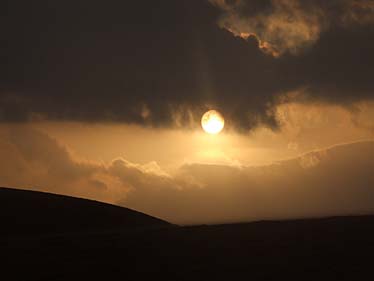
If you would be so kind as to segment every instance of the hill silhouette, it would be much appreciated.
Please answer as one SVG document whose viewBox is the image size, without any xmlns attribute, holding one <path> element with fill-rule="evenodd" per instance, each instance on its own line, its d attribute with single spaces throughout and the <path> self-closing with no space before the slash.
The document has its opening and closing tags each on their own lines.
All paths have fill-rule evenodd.
<svg viewBox="0 0 374 281">
<path fill-rule="evenodd" d="M 66 196 L 41 192 L 4 188 L 0 188 L 0 219 L 2 226 L 1 235 L 16 235 L 56 233 L 76 232 L 119 229 L 139 227 L 149 227 L 167 225 L 169 224 L 164 221 L 136 211 L 121 207 L 90 200 L 82 199 Z"/>
<path fill-rule="evenodd" d="M 1 217 L 0 250 L 1 265 L 0 276 L 5 280 L 182 280 L 306 280 L 352 280 L 356 281 L 373 280 L 374 240 L 374 216 L 333 217 L 329 218 L 280 221 L 264 221 L 248 223 L 219 225 L 175 226 L 140 213 L 127 209 L 92 201 L 37 192 L 0 189 L 0 211 Z"/>
</svg>

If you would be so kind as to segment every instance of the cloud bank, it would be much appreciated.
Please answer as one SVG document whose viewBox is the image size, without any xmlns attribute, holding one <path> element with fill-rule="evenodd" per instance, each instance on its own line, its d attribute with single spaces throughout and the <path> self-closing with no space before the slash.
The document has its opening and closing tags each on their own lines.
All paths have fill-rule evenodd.
<svg viewBox="0 0 374 281">
<path fill-rule="evenodd" d="M 155 162 L 141 165 L 119 158 L 109 163 L 90 162 L 77 159 L 65 146 L 41 132 L 22 126 L 17 128 L 14 126 L 0 129 L 1 134 L 0 151 L 6 161 L 2 161 L 0 168 L 0 186 L 24 188 L 46 191 L 94 199 L 122 205 L 177 223 L 205 223 L 287 218 L 367 213 L 374 212 L 374 179 L 372 171 L 374 164 L 374 141 L 368 141 L 341 145 L 308 153 L 299 157 L 264 166 L 214 165 L 193 163 L 184 165 L 172 174 L 165 173 Z"/>
<path fill-rule="evenodd" d="M 128 123 L 151 127 L 192 128 L 199 126 L 199 119 L 207 108 L 215 108 L 223 113 L 230 127 L 245 132 L 259 126 L 265 126 L 276 129 L 279 125 L 275 117 L 275 107 L 290 100 L 289 92 L 298 92 L 309 101 L 320 101 L 349 106 L 359 101 L 373 99 L 374 46 L 373 1 L 298 1 L 294 0 L 268 1 L 238 1 L 166 0 L 161 3 L 138 1 L 126 2 L 116 1 L 103 5 L 79 0 L 74 3 L 43 1 L 22 1 L 22 5 L 13 1 L 5 1 L 0 20 L 0 29 L 5 43 L 0 53 L 4 59 L 0 67 L 0 122 L 22 122 L 33 120 Z M 276 52 L 280 57 L 275 59 L 262 51 Z M 247 39 L 232 36 L 232 32 L 245 38 L 250 35 Z"/>
</svg>

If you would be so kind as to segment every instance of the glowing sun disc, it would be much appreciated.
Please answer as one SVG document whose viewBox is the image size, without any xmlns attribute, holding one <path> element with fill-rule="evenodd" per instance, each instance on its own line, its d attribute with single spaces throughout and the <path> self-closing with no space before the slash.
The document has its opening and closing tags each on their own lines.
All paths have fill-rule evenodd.
<svg viewBox="0 0 374 281">
<path fill-rule="evenodd" d="M 217 134 L 222 131 L 222 130 L 224 126 L 224 119 L 223 117 L 218 111 L 214 110 L 209 110 L 202 116 L 201 123 L 202 127 L 204 131 L 210 134 Z"/>
</svg>

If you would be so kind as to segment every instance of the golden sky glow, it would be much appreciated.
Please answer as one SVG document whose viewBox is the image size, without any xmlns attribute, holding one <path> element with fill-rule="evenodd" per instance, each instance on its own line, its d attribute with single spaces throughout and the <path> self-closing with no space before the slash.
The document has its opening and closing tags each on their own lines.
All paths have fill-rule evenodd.
<svg viewBox="0 0 374 281">
<path fill-rule="evenodd" d="M 261 126 L 249 134 L 241 134 L 228 128 L 217 137 L 200 130 L 147 128 L 135 125 L 71 123 L 38 122 L 21 125 L 9 124 L 0 126 L 0 151 L 6 160 L 1 168 L 0 185 L 42 190 L 98 200 L 133 208 L 178 223 L 199 223 L 280 217 L 311 214 L 315 212 L 338 212 L 341 207 L 323 196 L 324 189 L 329 190 L 331 181 L 345 193 L 356 192 L 345 186 L 352 179 L 367 177 L 365 170 L 348 167 L 351 160 L 343 155 L 355 155 L 363 159 L 362 168 L 374 165 L 370 144 L 349 146 L 345 144 L 374 139 L 373 103 L 356 104 L 356 110 L 342 108 L 337 106 L 290 104 L 279 106 L 276 112 L 282 127 L 277 132 Z M 342 165 L 348 166 L 337 173 L 348 176 L 338 182 L 334 168 Z M 321 190 L 314 191 L 316 180 L 320 181 Z M 317 200 L 322 207 L 316 210 L 313 200 Z M 338 144 L 344 144 L 342 148 L 329 150 Z M 352 186 L 355 190 L 361 186 L 353 181 Z M 361 202 L 356 206 L 366 208 L 367 204 Z M 320 163 L 324 163 L 330 168 L 320 168 Z M 262 199 L 256 200 L 259 195 Z"/>
</svg>

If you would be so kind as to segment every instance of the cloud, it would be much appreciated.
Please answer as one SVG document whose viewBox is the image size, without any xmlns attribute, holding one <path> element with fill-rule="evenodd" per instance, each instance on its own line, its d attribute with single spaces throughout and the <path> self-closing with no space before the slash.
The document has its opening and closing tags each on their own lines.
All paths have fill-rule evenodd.
<svg viewBox="0 0 374 281">
<path fill-rule="evenodd" d="M 256 220 L 263 219 L 276 219 L 318 216 L 355 214 L 374 212 L 374 192 L 372 188 L 374 181 L 372 174 L 374 146 L 374 142 L 363 142 L 337 146 L 324 150 L 312 152 L 297 158 L 270 165 L 258 167 L 234 167 L 215 165 L 193 164 L 182 167 L 182 171 L 188 174 L 201 184 L 200 188 L 176 190 L 163 189 L 150 193 L 144 190 L 134 191 L 122 204 L 180 223 L 203 223 Z"/>
<path fill-rule="evenodd" d="M 0 186 L 4 186 L 33 189 L 77 196 L 118 204 L 178 223 L 207 223 L 312 216 L 323 216 L 374 212 L 374 179 L 372 171 L 374 164 L 374 142 L 370 141 L 345 144 L 311 152 L 292 159 L 258 167 L 238 165 L 233 166 L 191 163 L 183 165 L 173 174 L 166 173 L 156 162 L 141 165 L 119 158 L 109 163 L 90 162 L 77 159 L 64 145 L 45 134 L 31 128 L 23 126 L 17 128 L 13 127 L 1 128 L 0 152 L 4 160 L 0 165 Z"/>
<path fill-rule="evenodd" d="M 291 92 L 305 92 L 312 103 L 316 100 L 337 104 L 350 104 L 373 98 L 374 88 L 372 76 L 374 66 L 372 12 L 372 1 L 243 1 L 217 1 L 185 0 L 180 1 L 166 0 L 161 3 L 140 1 L 107 3 L 102 5 L 79 0 L 73 3 L 25 2 L 21 7 L 8 0 L 0 23 L 4 44 L 1 51 L 4 61 L 0 67 L 0 121 L 18 123 L 36 120 L 139 124 L 144 127 L 197 129 L 202 114 L 208 109 L 214 108 L 222 112 L 231 128 L 245 133 L 261 125 L 278 130 L 279 124 L 275 115 L 275 107 L 289 100 L 281 97 Z M 284 55 L 277 59 L 265 54 L 264 50 Z M 248 39 L 233 36 L 228 30 L 242 35 Z M 216 25 L 220 18 L 223 29 Z"/>
<path fill-rule="evenodd" d="M 0 153 L 5 160 L 0 165 L 0 186 L 5 186 L 32 189 L 70 195 L 115 203 L 122 198 L 127 197 L 130 192 L 145 190 L 149 195 L 160 190 L 185 188 L 190 185 L 195 186 L 193 182 L 183 177 L 176 179 L 162 170 L 156 162 L 150 162 L 143 165 L 132 163 L 122 158 L 118 158 L 108 163 L 104 163 L 79 159 L 70 152 L 67 147 L 48 135 L 27 125 L 13 125 L 7 126 L 1 125 L 0 130 Z"/>
<path fill-rule="evenodd" d="M 55 140 L 46 135 L 27 126 L 1 126 L 2 143 L 0 144 L 1 154 L 8 161 L 2 161 L 1 166 L 1 181 L 0 185 L 7 186 L 23 187 L 33 189 L 40 189 L 45 191 L 89 197 L 94 193 L 96 197 L 108 187 L 104 181 L 99 181 L 100 174 L 106 172 L 103 164 L 76 160 L 66 148 Z"/>
<path fill-rule="evenodd" d="M 259 42 L 259 47 L 266 53 L 270 54 L 275 57 L 279 57 L 285 53 L 289 53 L 295 55 L 312 46 L 319 40 L 321 33 L 327 30 L 338 26 L 347 27 L 354 25 L 374 24 L 374 2 L 363 0 L 344 0 L 322 1 L 280 0 L 265 1 L 247 0 L 228 1 L 222 0 L 210 0 L 210 2 L 223 10 L 224 14 L 219 21 L 219 25 L 235 35 L 246 39 L 251 36 L 256 37 Z"/>
</svg>

